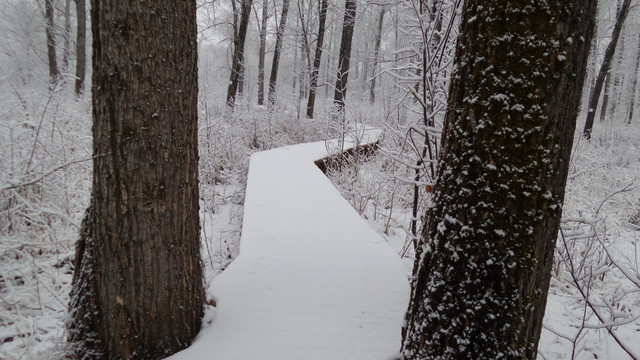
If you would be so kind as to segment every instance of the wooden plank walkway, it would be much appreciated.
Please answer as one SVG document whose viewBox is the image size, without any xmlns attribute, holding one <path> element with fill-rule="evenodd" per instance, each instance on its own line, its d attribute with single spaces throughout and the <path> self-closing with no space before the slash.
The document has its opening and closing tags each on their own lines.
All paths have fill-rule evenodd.
<svg viewBox="0 0 640 360">
<path fill-rule="evenodd" d="M 318 142 L 285 147 L 255 154 L 251 158 L 246 195 L 240 254 L 226 270 L 215 278 L 211 285 L 217 305 L 216 313 L 212 324 L 202 331 L 192 346 L 170 359 L 263 360 L 359 360 L 390 359 L 399 351 L 403 318 L 409 300 L 409 287 L 406 274 L 399 258 L 380 236 L 366 224 L 313 162 L 328 155 L 326 142 Z M 377 139 L 378 133 L 374 131 L 368 134 L 370 140 Z"/>
</svg>

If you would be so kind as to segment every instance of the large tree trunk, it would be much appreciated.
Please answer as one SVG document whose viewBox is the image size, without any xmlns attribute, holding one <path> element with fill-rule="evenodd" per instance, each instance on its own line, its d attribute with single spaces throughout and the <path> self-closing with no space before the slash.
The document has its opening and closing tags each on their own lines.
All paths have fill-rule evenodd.
<svg viewBox="0 0 640 360">
<path fill-rule="evenodd" d="M 188 346 L 200 329 L 204 297 L 200 249 L 197 126 L 197 89 L 196 0 L 157 0 L 145 1 L 92 0 L 93 68 L 92 89 L 94 154 L 92 199 L 76 247 L 76 257 L 70 304 L 69 341 L 74 343 L 77 358 L 140 359 L 162 358 Z"/>
<path fill-rule="evenodd" d="M 76 64 L 75 87 L 75 95 L 81 95 L 84 90 L 84 86 L 86 63 L 86 17 L 85 0 L 75 0 L 76 6 L 77 33 L 76 42 Z"/>
<path fill-rule="evenodd" d="M 338 63 L 337 77 L 334 96 L 334 107 L 337 112 L 342 112 L 344 108 L 347 86 L 350 64 L 351 51 L 353 34 L 355 24 L 356 6 L 357 5 L 356 0 L 346 0 L 340 49 Z"/>
<path fill-rule="evenodd" d="M 263 0 L 262 16 L 261 20 L 260 31 L 259 37 L 260 37 L 259 53 L 258 72 L 258 105 L 264 105 L 264 74 L 266 46 L 267 25 L 268 17 L 268 0 Z"/>
<path fill-rule="evenodd" d="M 583 135 L 586 139 L 590 139 L 596 112 L 605 77 L 610 70 L 617 43 L 620 36 L 623 25 L 629 11 L 631 0 L 624 0 L 616 19 L 616 22 L 612 34 L 611 40 L 606 49 L 603 61 L 601 66 L 593 89 L 590 95 L 587 111 L 587 117 L 583 131 Z"/>
<path fill-rule="evenodd" d="M 53 0 L 45 0 L 45 10 L 46 30 L 45 28 L 47 43 L 47 48 L 49 71 L 49 82 L 51 87 L 57 80 L 59 75 L 57 64 L 56 50 L 54 30 L 54 15 Z"/>
<path fill-rule="evenodd" d="M 272 106 L 275 104 L 275 95 L 278 72 L 282 43 L 285 30 L 290 0 L 283 0 L 283 6 L 281 15 L 281 19 L 279 24 L 276 36 L 276 40 L 271 70 L 269 82 L 269 86 L 268 97 L 269 105 Z"/>
<path fill-rule="evenodd" d="M 443 134 L 439 174 L 433 189 L 433 206 L 427 211 L 421 253 L 417 261 L 402 350 L 403 359 L 535 359 L 546 302 L 574 131 L 580 102 L 596 9 L 596 0 L 569 0 L 562 2 L 534 2 L 525 7 L 500 0 L 467 0 L 464 5 L 462 25 L 455 60 L 456 72 L 452 79 Z"/>
<path fill-rule="evenodd" d="M 374 52 L 374 56 L 372 68 L 372 77 L 370 85 L 370 96 L 369 101 L 372 105 L 375 101 L 375 97 L 376 77 L 378 76 L 377 71 L 379 59 L 382 34 L 383 25 L 384 17 L 386 10 L 383 6 L 380 10 L 379 14 L 377 32 L 375 36 Z"/>
<path fill-rule="evenodd" d="M 321 63 L 322 51 L 325 31 L 326 17 L 328 4 L 328 0 L 321 0 L 319 16 L 319 26 L 314 59 L 313 64 L 313 68 L 311 69 L 309 93 L 308 99 L 306 116 L 310 119 L 313 119 L 315 104 L 316 93 L 318 81 L 319 68 Z"/>
<path fill-rule="evenodd" d="M 232 66 L 227 94 L 226 105 L 232 109 L 235 107 L 235 100 L 238 89 L 241 73 L 241 69 L 244 59 L 244 47 L 248 25 L 250 19 L 250 15 L 252 0 L 242 0 L 240 21 L 236 31 L 234 31 L 234 50 L 232 62 Z"/>
</svg>

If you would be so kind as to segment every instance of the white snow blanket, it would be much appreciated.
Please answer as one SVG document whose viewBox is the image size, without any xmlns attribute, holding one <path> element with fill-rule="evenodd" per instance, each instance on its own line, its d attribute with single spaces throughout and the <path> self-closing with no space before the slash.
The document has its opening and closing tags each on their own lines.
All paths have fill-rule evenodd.
<svg viewBox="0 0 640 360">
<path fill-rule="evenodd" d="M 254 154 L 251 158 L 246 195 L 240 254 L 228 268 L 214 279 L 211 285 L 217 305 L 213 323 L 202 330 L 191 347 L 175 355 L 170 359 L 261 360 L 342 360 L 386 360 L 398 353 L 401 343 L 401 327 L 409 299 L 409 283 L 400 259 L 378 234 L 368 226 L 313 162 L 330 155 L 328 148 L 337 147 L 337 143 L 316 142 L 280 148 Z M 360 143 L 374 143 L 379 135 L 379 130 L 367 130 Z M 346 142 L 345 147 L 354 145 Z"/>
</svg>

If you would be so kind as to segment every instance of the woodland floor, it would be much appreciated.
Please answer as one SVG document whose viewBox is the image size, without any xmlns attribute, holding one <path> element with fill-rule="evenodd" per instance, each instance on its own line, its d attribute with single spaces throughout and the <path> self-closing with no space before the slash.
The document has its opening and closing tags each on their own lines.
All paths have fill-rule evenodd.
<svg viewBox="0 0 640 360">
<path fill-rule="evenodd" d="M 13 153 L 3 144 L 3 171 L 0 175 L 2 238 L 0 242 L 0 359 L 42 359 L 63 358 L 66 352 L 64 333 L 75 239 L 89 196 L 91 172 L 91 143 L 86 119 L 90 118 L 89 104 L 54 98 L 48 110 L 34 101 L 32 113 L 41 114 L 42 137 L 32 151 L 34 130 L 18 121 L 9 124 L 10 131 L 0 134 L 16 149 Z M 539 359 L 615 359 L 640 358 L 640 273 L 638 240 L 640 236 L 640 132 L 637 126 L 599 124 L 590 143 L 576 138 L 565 200 L 563 229 L 559 241 L 539 354 Z M 232 302 L 225 303 L 225 294 L 243 291 L 233 288 L 225 278 L 234 278 L 233 272 L 250 267 L 251 252 L 264 245 L 243 241 L 252 227 L 265 226 L 270 231 L 288 233 L 303 229 L 314 229 L 311 239 L 332 238 L 323 222 L 296 222 L 298 209 L 283 211 L 278 223 L 259 223 L 243 229 L 243 214 L 262 210 L 250 210 L 251 199 L 244 203 L 248 154 L 289 144 L 319 140 L 327 127 L 323 122 L 307 123 L 286 114 L 272 117 L 256 110 L 223 121 L 213 116 L 203 116 L 200 133 L 202 248 L 203 260 L 207 270 L 208 297 L 219 301 L 217 310 L 208 308 L 202 339 L 215 329 L 211 321 L 239 326 L 245 321 L 236 321 L 224 314 L 234 312 Z M 320 288 L 313 301 L 342 302 L 347 278 L 370 266 L 360 261 L 367 257 L 358 239 L 364 234 L 375 242 L 374 248 L 390 245 L 396 253 L 394 276 L 402 289 L 394 300 L 399 302 L 413 260 L 407 228 L 410 220 L 411 183 L 400 179 L 411 179 L 412 170 L 405 169 L 388 155 L 394 148 L 393 130 L 381 118 L 371 123 L 384 128 L 381 153 L 365 162 L 347 162 L 341 171 L 330 171 L 328 176 L 355 210 L 343 215 L 357 231 L 341 233 L 355 243 L 341 242 L 335 260 L 315 261 L 308 255 L 286 256 L 296 249 L 296 243 L 273 243 L 272 251 L 281 257 L 269 263 L 256 263 L 255 273 L 295 263 L 306 263 L 315 266 L 308 282 L 328 286 L 330 277 L 336 279 L 336 288 Z M 276 194 L 266 190 L 261 201 L 324 201 L 334 205 L 342 201 L 322 176 L 296 181 L 296 173 L 274 179 L 295 191 L 319 184 L 323 192 L 305 191 L 301 195 Z M 311 296 L 288 282 L 293 270 L 273 277 L 272 282 L 302 296 Z M 399 332 L 380 342 L 389 352 L 398 348 Z M 31 153 L 34 159 L 24 178 L 17 177 L 12 169 L 27 163 Z M 269 319 L 253 316 L 245 322 L 285 320 L 274 311 Z M 254 302 L 267 313 L 279 300 L 271 297 L 268 303 Z M 250 284 L 269 292 L 269 282 L 255 278 Z M 323 206 L 308 207 L 312 218 L 327 210 Z M 323 242 L 308 248 L 319 254 L 326 250 Z M 41 176 L 45 176 L 34 185 L 13 187 Z M 365 228 L 356 213 L 361 215 L 378 235 Z M 390 317 L 403 313 L 406 306 L 399 306 Z M 397 268 L 398 258 L 404 263 L 404 273 Z M 363 119 L 363 114 L 356 113 L 351 118 Z M 310 199 L 325 192 L 334 194 Z M 245 254 L 232 262 L 241 251 Z M 278 238 L 271 233 L 269 241 Z"/>
</svg>

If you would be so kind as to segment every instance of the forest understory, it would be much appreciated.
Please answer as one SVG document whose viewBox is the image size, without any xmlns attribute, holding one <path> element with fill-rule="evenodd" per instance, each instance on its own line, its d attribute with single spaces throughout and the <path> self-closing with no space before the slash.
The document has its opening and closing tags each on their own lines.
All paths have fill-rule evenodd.
<svg viewBox="0 0 640 360">
<path fill-rule="evenodd" d="M 2 241 L 0 245 L 0 325 L 0 357 L 7 359 L 34 359 L 64 357 L 66 349 L 64 328 L 73 267 L 74 245 L 90 192 L 90 166 L 89 105 L 87 99 L 77 99 L 63 90 L 49 94 L 49 100 L 42 105 L 31 92 L 32 102 L 21 103 L 15 100 L 18 94 L 10 94 L 2 101 L 11 105 L 5 113 L 5 127 L 2 152 Z M 539 355 L 540 359 L 588 358 L 624 358 L 626 353 L 638 354 L 640 349 L 634 340 L 640 331 L 640 273 L 638 241 L 640 234 L 640 190 L 637 183 L 640 178 L 640 131 L 634 126 L 614 126 L 610 120 L 595 131 L 591 142 L 576 137 L 565 201 L 562 230 L 557 243 L 556 257 Z M 295 143 L 321 140 L 336 136 L 336 129 L 326 120 L 300 120 L 286 111 L 271 113 L 260 108 L 246 109 L 233 117 L 224 117 L 220 108 L 209 108 L 204 95 L 201 104 L 200 153 L 202 256 L 208 282 L 238 255 L 248 157 L 251 153 Z M 388 242 L 402 258 L 409 277 L 413 263 L 413 251 L 411 229 L 413 191 L 412 170 L 393 155 L 402 140 L 400 128 L 390 128 L 387 120 L 362 106 L 354 108 L 346 120 L 352 124 L 364 122 L 385 129 L 380 149 L 373 157 L 345 159 L 340 168 L 330 168 L 328 175 L 344 197 Z M 215 310 L 209 305 L 206 317 L 210 318 Z"/>
</svg>

